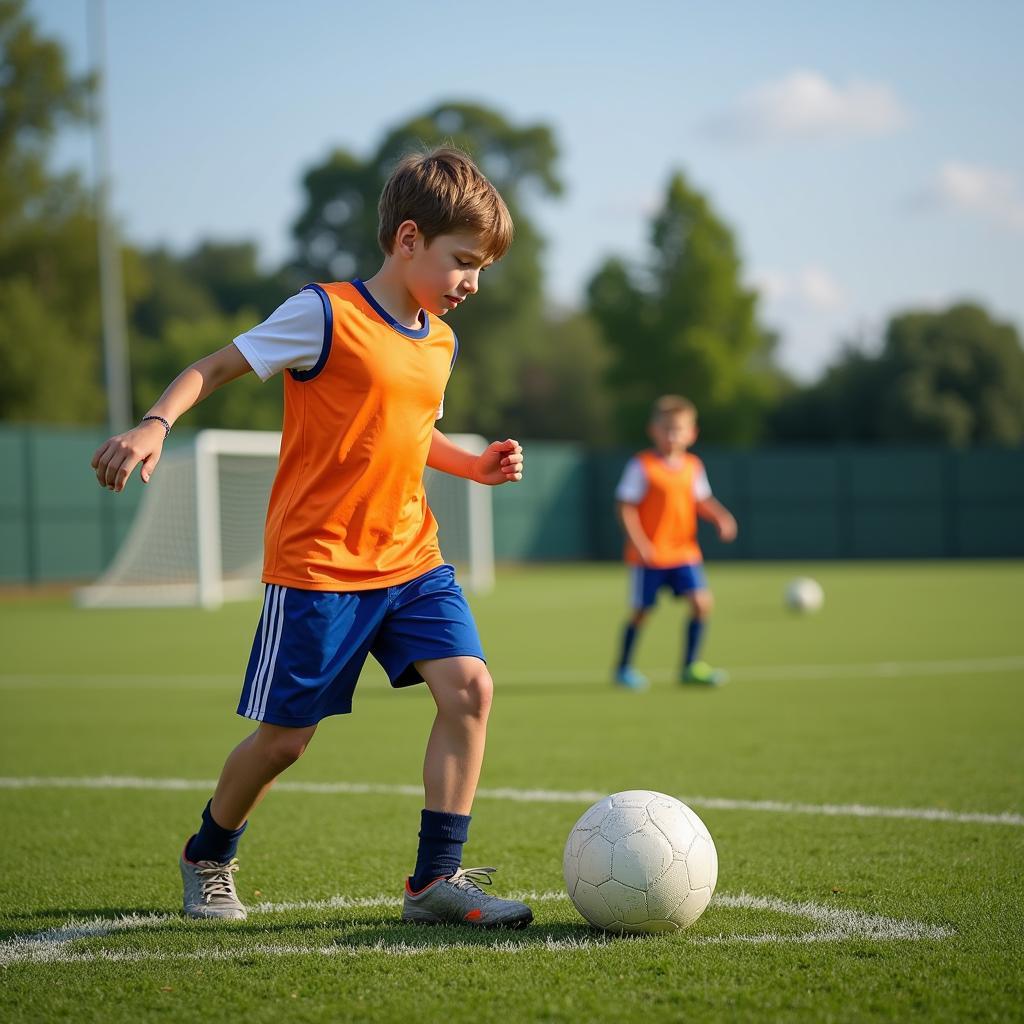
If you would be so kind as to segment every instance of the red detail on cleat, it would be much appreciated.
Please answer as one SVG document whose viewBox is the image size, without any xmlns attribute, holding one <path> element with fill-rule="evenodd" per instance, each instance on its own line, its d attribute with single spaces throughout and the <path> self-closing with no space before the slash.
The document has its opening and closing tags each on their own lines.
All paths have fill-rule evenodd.
<svg viewBox="0 0 1024 1024">
<path fill-rule="evenodd" d="M 475 909 L 471 910 L 464 915 L 464 920 L 474 922 L 479 920 L 482 916 L 482 911 L 476 907 Z"/>
<path fill-rule="evenodd" d="M 424 892 L 438 882 L 445 880 L 448 876 L 441 876 L 434 879 L 418 890 L 413 890 L 410 885 L 411 877 L 407 877 L 405 884 L 405 889 L 408 894 L 412 896 L 417 896 Z"/>
</svg>

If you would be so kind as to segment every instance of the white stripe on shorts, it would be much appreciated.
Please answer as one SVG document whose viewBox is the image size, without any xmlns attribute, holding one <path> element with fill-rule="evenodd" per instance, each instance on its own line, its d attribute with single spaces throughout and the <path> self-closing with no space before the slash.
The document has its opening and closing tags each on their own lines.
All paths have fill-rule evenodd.
<svg viewBox="0 0 1024 1024">
<path fill-rule="evenodd" d="M 632 610 L 639 610 L 643 604 L 643 589 L 644 567 L 640 566 L 633 566 L 632 593 Z"/>
<path fill-rule="evenodd" d="M 268 627 L 268 618 L 274 585 L 268 585 L 265 589 L 264 602 L 260 620 L 261 637 L 260 642 L 260 652 L 256 667 L 250 685 L 250 694 L 244 717 L 251 717 L 254 706 L 257 681 L 261 674 L 266 654 L 266 638 Z"/>
<path fill-rule="evenodd" d="M 256 720 L 263 721 L 274 674 L 285 619 L 284 606 L 287 588 L 279 587 L 280 594 L 277 603 L 277 612 L 273 647 L 265 675 L 264 684 Z"/>
<path fill-rule="evenodd" d="M 261 637 L 261 650 L 258 664 L 251 683 L 250 698 L 245 716 L 259 721 L 259 710 L 268 676 L 268 669 L 271 658 L 272 651 L 276 653 L 275 641 L 279 635 L 281 594 L 284 588 L 271 584 L 267 586 L 266 604 L 263 619 L 263 629 Z"/>
</svg>

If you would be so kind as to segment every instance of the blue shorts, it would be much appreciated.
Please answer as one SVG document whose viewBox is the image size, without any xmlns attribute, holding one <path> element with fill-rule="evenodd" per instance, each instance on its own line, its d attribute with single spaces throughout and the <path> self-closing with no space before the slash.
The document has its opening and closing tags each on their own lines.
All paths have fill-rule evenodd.
<svg viewBox="0 0 1024 1024">
<path fill-rule="evenodd" d="M 707 585 L 702 564 L 698 562 L 669 568 L 653 568 L 642 566 L 633 566 L 630 582 L 631 592 L 630 596 L 631 606 L 634 610 L 646 609 L 655 605 L 658 593 L 663 587 L 668 587 L 677 598 L 698 590 L 707 590 Z"/>
<path fill-rule="evenodd" d="M 442 565 L 408 582 L 386 588 L 352 592 L 314 591 L 267 584 L 262 615 L 254 640 L 237 714 L 250 719 L 290 727 L 312 726 L 327 716 L 350 713 L 357 680 L 368 653 L 373 655 L 386 672 L 393 687 L 402 687 L 423 681 L 414 663 L 421 660 L 468 656 L 485 660 L 475 622 L 451 565 Z"/>
</svg>

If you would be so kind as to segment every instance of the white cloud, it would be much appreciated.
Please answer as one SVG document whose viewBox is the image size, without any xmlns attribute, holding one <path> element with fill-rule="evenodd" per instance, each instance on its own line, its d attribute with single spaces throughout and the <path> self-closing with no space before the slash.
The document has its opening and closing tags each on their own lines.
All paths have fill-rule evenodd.
<svg viewBox="0 0 1024 1024">
<path fill-rule="evenodd" d="M 813 380 L 839 351 L 844 331 L 848 328 L 851 311 L 847 293 L 829 272 L 821 266 L 809 265 L 792 271 L 769 268 L 751 274 L 750 283 L 761 294 L 763 305 L 762 313 L 764 321 L 780 331 L 781 341 L 778 357 L 783 367 L 797 378 L 803 380 Z"/>
<path fill-rule="evenodd" d="M 997 168 L 950 159 L 940 167 L 933 181 L 916 199 L 915 206 L 960 211 L 990 220 L 1016 231 L 1024 231 L 1024 192 L 1013 175 Z"/>
<path fill-rule="evenodd" d="M 752 276 L 752 284 L 762 295 L 768 304 L 801 308 L 805 311 L 830 312 L 842 309 L 846 304 L 846 297 L 842 288 L 829 272 L 820 266 L 809 265 L 793 272 L 768 269 L 755 272 Z"/>
<path fill-rule="evenodd" d="M 845 87 L 833 84 L 816 71 L 798 70 L 777 81 L 764 83 L 741 97 L 733 107 L 707 122 L 705 128 L 708 134 L 724 142 L 739 144 L 773 143 L 796 141 L 839 140 L 888 134 L 899 128 L 906 121 L 907 113 L 887 85 L 853 80 Z"/>
</svg>

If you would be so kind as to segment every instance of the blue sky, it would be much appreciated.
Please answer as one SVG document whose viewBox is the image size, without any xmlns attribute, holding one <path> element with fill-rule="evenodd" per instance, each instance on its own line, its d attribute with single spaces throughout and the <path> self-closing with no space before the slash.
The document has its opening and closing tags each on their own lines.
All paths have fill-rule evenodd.
<svg viewBox="0 0 1024 1024">
<path fill-rule="evenodd" d="M 981 301 L 1000 316 L 1024 326 L 1024 109 L 1024 4 L 1011 0 L 916 0 L 750 3 L 602 2 L 435 5 L 397 0 L 377 5 L 307 0 L 299 6 L 266 0 L 107 0 L 110 122 L 114 168 L 114 204 L 130 240 L 184 247 L 203 237 L 256 239 L 267 264 L 285 257 L 301 202 L 300 175 L 337 145 L 368 154 L 387 128 L 441 99 L 468 99 L 493 105 L 517 123 L 548 122 L 556 131 L 566 195 L 532 209 L 549 242 L 545 265 L 547 294 L 559 304 L 579 304 L 588 277 L 608 253 L 643 259 L 649 219 L 674 168 L 683 170 L 736 232 L 747 278 L 762 290 L 762 319 L 782 332 L 781 361 L 802 378 L 816 374 L 847 338 L 876 336 L 890 312 L 912 305 L 933 307 L 965 296 Z M 66 43 L 76 68 L 87 67 L 86 0 L 29 0 L 43 29 Z M 89 163 L 88 139 L 65 135 L 56 153 L 60 163 Z"/>
</svg>

